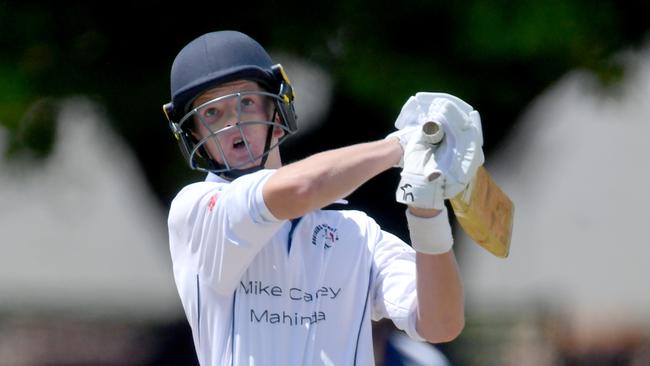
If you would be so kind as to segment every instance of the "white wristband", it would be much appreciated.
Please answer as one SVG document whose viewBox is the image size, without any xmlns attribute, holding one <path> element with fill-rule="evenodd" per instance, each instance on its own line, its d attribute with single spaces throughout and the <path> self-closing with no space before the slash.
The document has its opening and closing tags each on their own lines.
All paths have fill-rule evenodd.
<svg viewBox="0 0 650 366">
<path fill-rule="evenodd" d="M 442 254 L 448 252 L 453 247 L 453 238 L 446 208 L 443 204 L 443 208 L 437 216 L 430 218 L 425 218 L 416 216 L 410 213 L 407 208 L 406 215 L 412 246 L 416 251 L 427 254 Z"/>
</svg>

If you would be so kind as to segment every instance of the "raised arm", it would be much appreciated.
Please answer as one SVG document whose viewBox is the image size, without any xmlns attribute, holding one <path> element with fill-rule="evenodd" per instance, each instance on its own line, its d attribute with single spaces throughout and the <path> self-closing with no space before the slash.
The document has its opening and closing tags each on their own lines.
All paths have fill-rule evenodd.
<svg viewBox="0 0 650 366">
<path fill-rule="evenodd" d="M 448 342 L 457 337 L 463 329 L 465 324 L 463 287 L 458 267 L 453 250 L 434 255 L 420 252 L 416 252 L 417 284 L 417 316 L 416 327 L 419 334 L 428 341 L 433 343 Z M 448 220 L 438 215 L 447 215 L 446 210 L 422 209 L 410 206 L 408 211 L 416 217 L 434 220 Z"/>
<path fill-rule="evenodd" d="M 349 194 L 371 178 L 397 164 L 401 158 L 403 151 L 397 138 L 353 145 L 316 154 L 300 161 L 284 166 L 276 171 L 268 180 L 263 188 L 263 195 L 265 203 L 272 214 L 279 219 L 289 219 L 299 217 L 306 213 L 323 207 Z"/>
<path fill-rule="evenodd" d="M 464 326 L 464 301 L 463 288 L 456 260 L 452 249 L 453 240 L 444 201 L 463 191 L 484 160 L 482 149 L 482 135 L 479 115 L 470 105 L 451 95 L 438 93 L 419 93 L 407 101 L 396 123 L 396 127 L 416 126 L 418 133 L 410 137 L 404 147 L 403 170 L 396 194 L 397 201 L 408 205 L 407 218 L 412 247 L 416 250 L 417 286 L 417 310 L 416 327 L 419 335 L 433 343 L 451 341 L 459 335 Z"/>
</svg>

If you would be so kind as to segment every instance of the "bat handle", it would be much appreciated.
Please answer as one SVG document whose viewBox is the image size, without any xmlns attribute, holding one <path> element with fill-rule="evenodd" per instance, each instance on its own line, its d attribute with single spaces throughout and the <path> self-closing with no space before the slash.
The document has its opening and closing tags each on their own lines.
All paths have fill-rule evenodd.
<svg viewBox="0 0 650 366">
<path fill-rule="evenodd" d="M 444 137 L 444 131 L 441 124 L 436 121 L 426 121 L 422 126 L 422 130 L 425 140 L 431 144 L 437 144 L 441 142 Z"/>
</svg>

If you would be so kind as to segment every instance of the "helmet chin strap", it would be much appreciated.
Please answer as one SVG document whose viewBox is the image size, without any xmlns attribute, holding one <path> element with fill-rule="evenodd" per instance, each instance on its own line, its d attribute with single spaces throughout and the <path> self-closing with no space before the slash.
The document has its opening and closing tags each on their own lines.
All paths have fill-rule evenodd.
<svg viewBox="0 0 650 366">
<path fill-rule="evenodd" d="M 244 175 L 248 174 L 264 169 L 267 159 L 270 154 L 270 150 L 274 125 L 270 124 L 268 127 L 265 142 L 264 151 L 269 153 L 264 154 L 260 163 L 258 166 L 253 167 L 245 169 L 234 169 L 227 171 L 222 172 L 218 175 L 229 181 L 233 180 Z M 277 108 L 273 114 L 272 120 L 274 120 L 277 114 Z"/>
</svg>

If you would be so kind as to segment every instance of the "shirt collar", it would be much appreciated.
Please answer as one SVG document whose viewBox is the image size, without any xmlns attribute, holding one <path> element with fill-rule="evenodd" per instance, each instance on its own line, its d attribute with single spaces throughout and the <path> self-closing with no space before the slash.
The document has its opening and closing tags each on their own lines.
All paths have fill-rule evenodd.
<svg viewBox="0 0 650 366">
<path fill-rule="evenodd" d="M 210 182 L 227 183 L 231 183 L 230 182 L 223 178 L 211 172 L 206 176 L 205 182 Z"/>
</svg>

